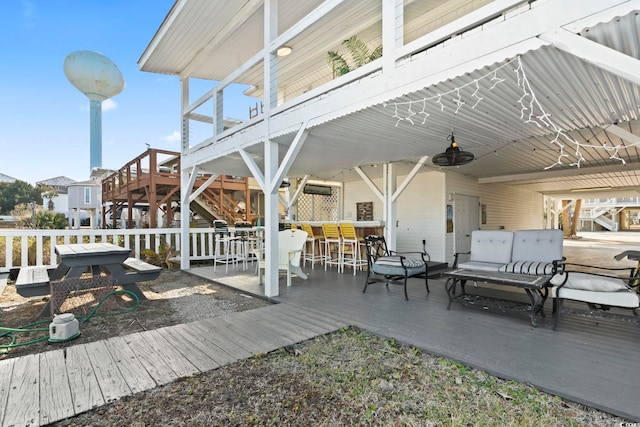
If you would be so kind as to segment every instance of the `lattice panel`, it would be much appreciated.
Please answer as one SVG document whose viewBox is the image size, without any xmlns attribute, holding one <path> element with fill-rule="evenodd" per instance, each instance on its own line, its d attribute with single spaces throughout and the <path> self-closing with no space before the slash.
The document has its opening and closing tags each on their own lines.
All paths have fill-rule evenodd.
<svg viewBox="0 0 640 427">
<path fill-rule="evenodd" d="M 329 196 L 319 195 L 303 194 L 299 195 L 297 209 L 298 215 L 297 219 L 300 221 L 337 221 L 340 217 L 340 189 L 337 187 L 332 187 L 332 194 Z"/>
<path fill-rule="evenodd" d="M 109 276 L 99 276 L 95 277 L 63 279 L 63 280 L 51 282 L 51 294 L 50 305 L 51 315 L 67 312 L 77 315 L 87 315 L 100 300 L 115 289 L 116 280 Z M 113 311 L 117 305 L 113 297 L 105 300 L 101 305 L 98 311 L 99 313 Z"/>
</svg>

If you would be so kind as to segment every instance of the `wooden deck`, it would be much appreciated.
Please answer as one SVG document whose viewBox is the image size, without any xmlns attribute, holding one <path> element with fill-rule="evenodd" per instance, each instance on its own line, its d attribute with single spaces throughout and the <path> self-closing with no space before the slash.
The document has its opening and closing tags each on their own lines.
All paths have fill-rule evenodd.
<svg viewBox="0 0 640 427">
<path fill-rule="evenodd" d="M 302 309 L 293 305 L 277 304 L 271 306 L 191 323 L 177 325 L 31 355 L 0 361 L 0 426 L 43 425 L 78 414 L 128 395 L 157 387 L 183 377 L 205 372 L 234 362 L 296 343 L 339 329 L 345 324 L 314 310 Z"/>
<path fill-rule="evenodd" d="M 566 315 L 562 317 L 559 329 L 554 332 L 550 299 L 546 304 L 547 317 L 533 329 L 526 313 L 510 314 L 485 310 L 453 304 L 450 311 L 446 309 L 448 301 L 443 279 L 429 280 L 431 291 L 427 297 L 423 280 L 411 279 L 408 287 L 409 301 L 405 301 L 402 287 L 373 284 L 363 295 L 364 274 L 340 274 L 317 267 L 313 270 L 308 267 L 303 270 L 310 275 L 306 281 L 293 277 L 293 287 L 286 288 L 284 277 L 280 282 L 280 295 L 274 299 L 287 305 L 321 312 L 328 317 L 359 328 L 412 345 L 429 353 L 458 361 L 500 377 L 530 384 L 550 393 L 633 420 L 640 420 L 640 397 L 637 392 L 640 381 L 640 326 L 623 322 Z M 262 295 L 265 291 L 253 274 L 237 272 L 229 275 L 215 274 L 210 267 L 191 268 L 190 272 L 245 291 Z M 506 292 L 496 288 L 485 290 L 502 298 L 528 300 L 521 290 Z"/>
</svg>

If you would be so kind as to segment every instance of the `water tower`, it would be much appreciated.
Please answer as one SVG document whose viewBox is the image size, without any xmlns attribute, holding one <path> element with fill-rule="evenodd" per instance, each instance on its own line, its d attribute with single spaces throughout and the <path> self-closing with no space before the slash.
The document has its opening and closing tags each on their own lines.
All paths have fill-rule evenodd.
<svg viewBox="0 0 640 427">
<path fill-rule="evenodd" d="M 123 89 L 125 84 L 122 74 L 116 65 L 108 58 L 98 52 L 82 50 L 71 53 L 64 60 L 64 73 L 70 82 L 90 99 L 90 171 L 102 167 L 102 101 L 119 94 Z"/>
</svg>

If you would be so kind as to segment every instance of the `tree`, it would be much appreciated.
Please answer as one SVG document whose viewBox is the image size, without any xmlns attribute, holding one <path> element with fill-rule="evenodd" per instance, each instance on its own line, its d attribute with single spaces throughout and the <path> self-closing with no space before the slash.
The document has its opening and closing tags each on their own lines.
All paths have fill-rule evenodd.
<svg viewBox="0 0 640 427">
<path fill-rule="evenodd" d="M 61 213 L 57 213 L 49 211 L 41 211 L 36 214 L 36 220 L 35 227 L 38 229 L 65 229 L 68 224 L 66 217 Z"/>
<path fill-rule="evenodd" d="M 48 199 L 47 209 L 50 211 L 53 211 L 55 206 L 54 205 L 53 199 L 59 196 L 59 195 L 55 190 L 53 187 L 47 186 L 39 186 L 38 189 L 41 193 L 44 202 L 44 199 Z M 44 203 L 43 206 L 44 208 Z"/>
<path fill-rule="evenodd" d="M 577 235 L 577 229 L 580 218 L 580 215 L 582 199 L 577 199 L 575 203 L 574 209 L 574 213 L 572 219 L 572 220 L 569 237 L 570 236 L 572 237 Z"/>
<path fill-rule="evenodd" d="M 39 191 L 30 184 L 23 181 L 17 180 L 12 183 L 0 183 L 0 215 L 7 215 L 18 205 L 22 203 L 29 204 L 27 203 L 34 201 L 37 205 L 42 205 L 42 198 Z"/>
<path fill-rule="evenodd" d="M 359 40 L 355 35 L 345 40 L 341 43 L 349 50 L 351 57 L 351 64 L 341 55 L 336 51 L 329 51 L 327 60 L 333 69 L 334 78 L 345 74 L 363 65 L 381 57 L 382 55 L 382 46 L 379 46 L 371 52 L 366 44 Z"/>
</svg>

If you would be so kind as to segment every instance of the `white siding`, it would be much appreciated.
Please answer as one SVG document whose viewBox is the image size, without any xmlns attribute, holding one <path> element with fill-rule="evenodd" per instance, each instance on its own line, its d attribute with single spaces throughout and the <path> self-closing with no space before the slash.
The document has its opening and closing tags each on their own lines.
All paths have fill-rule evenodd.
<svg viewBox="0 0 640 427">
<path fill-rule="evenodd" d="M 478 184 L 476 179 L 466 177 L 459 173 L 453 172 L 448 172 L 446 182 L 446 195 L 460 194 L 480 197 L 480 203 L 486 205 L 487 215 L 487 224 L 481 224 L 481 228 L 489 230 L 503 227 L 507 230 L 544 228 L 544 208 L 543 195 L 540 193 L 527 191 L 504 185 L 496 184 Z M 447 233 L 446 237 L 447 259 L 449 263 L 453 263 L 453 233 Z"/>
<path fill-rule="evenodd" d="M 397 243 L 396 247 L 398 251 L 422 251 L 422 239 L 426 240 L 427 249 L 433 260 L 439 260 L 444 258 L 445 241 L 443 233 L 445 221 L 444 200 L 445 194 L 445 176 L 442 172 L 431 171 L 418 174 L 399 197 L 397 208 Z M 356 203 L 373 201 L 374 213 L 373 220 L 383 221 L 383 203 L 371 190 L 364 181 L 346 182 L 344 188 L 344 203 L 345 219 L 356 221 Z M 382 179 L 373 180 L 379 189 L 382 185 Z M 397 182 L 399 186 L 404 180 L 405 176 L 398 176 Z"/>
<path fill-rule="evenodd" d="M 398 200 L 397 211 L 398 222 L 397 233 L 397 251 L 422 251 L 422 239 L 426 240 L 427 251 L 433 260 L 443 260 L 445 255 L 445 241 L 444 237 L 445 225 L 445 174 L 437 171 L 431 171 L 418 174 L 407 187 Z M 399 177 L 398 183 L 402 182 L 405 177 Z"/>
</svg>

